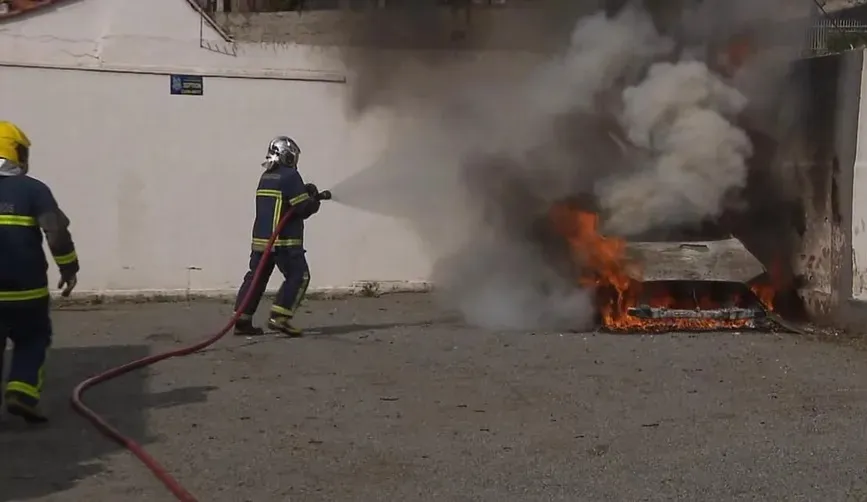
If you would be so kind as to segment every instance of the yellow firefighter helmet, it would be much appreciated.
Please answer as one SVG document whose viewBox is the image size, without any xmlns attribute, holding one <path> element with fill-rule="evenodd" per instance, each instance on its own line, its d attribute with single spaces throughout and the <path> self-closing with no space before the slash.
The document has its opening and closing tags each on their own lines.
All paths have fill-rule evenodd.
<svg viewBox="0 0 867 502">
<path fill-rule="evenodd" d="M 31 142 L 24 132 L 17 126 L 10 122 L 4 121 L 0 121 L 0 159 L 5 159 L 18 165 L 23 168 L 27 168 L 29 153 Z"/>
</svg>

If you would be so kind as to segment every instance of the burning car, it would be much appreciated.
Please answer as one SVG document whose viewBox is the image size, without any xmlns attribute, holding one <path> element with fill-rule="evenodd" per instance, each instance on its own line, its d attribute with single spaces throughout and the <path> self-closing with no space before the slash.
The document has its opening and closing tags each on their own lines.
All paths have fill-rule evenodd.
<svg viewBox="0 0 867 502">
<path fill-rule="evenodd" d="M 594 16 L 574 33 L 561 81 L 581 83 L 561 94 L 567 97 L 553 117 L 544 116 L 533 124 L 551 121 L 550 128 L 532 132 L 526 145 L 510 145 L 497 155 L 487 146 L 464 164 L 468 193 L 481 207 L 485 234 L 496 234 L 502 245 L 520 247 L 531 244 L 524 263 L 506 259 L 508 266 L 526 270 L 529 281 L 519 273 L 503 273 L 539 295 L 539 303 L 560 305 L 558 294 L 562 289 L 583 290 L 580 301 L 573 302 L 569 294 L 566 308 L 587 313 L 585 291 L 592 291 L 598 323 L 609 332 L 707 331 L 774 328 L 780 321 L 778 314 L 798 308 L 793 242 L 802 211 L 796 198 L 790 198 L 774 168 L 779 141 L 774 111 L 779 102 L 752 107 L 746 90 L 753 90 L 738 78 L 760 68 L 758 56 L 770 51 L 763 34 L 737 21 L 714 30 L 711 34 L 684 28 L 680 3 L 646 0 L 657 34 L 634 39 L 627 34 L 654 32 L 645 15 L 631 8 L 608 24 Z M 503 301 L 514 308 L 555 313 L 566 322 L 583 322 L 510 297 Z M 602 44 L 594 49 L 594 42 L 603 32 L 623 43 Z M 463 279 L 472 291 L 484 289 L 474 284 L 484 272 Z M 612 0 L 610 17 L 628 2 Z M 584 98 L 571 103 L 568 98 L 574 93 Z M 784 87 L 779 79 L 760 79 Z M 502 272 L 493 264 L 489 276 Z M 641 41 L 642 51 L 631 51 Z"/>
<path fill-rule="evenodd" d="M 773 323 L 768 314 L 772 311 L 775 293 L 770 273 L 740 240 L 715 225 L 706 225 L 698 231 L 667 231 L 631 239 L 603 235 L 599 226 L 600 216 L 574 200 L 554 204 L 548 216 L 551 227 L 563 240 L 573 263 L 577 281 L 595 292 L 598 321 L 605 330 L 617 332 L 705 331 L 727 329 L 762 329 L 771 327 Z"/>
</svg>

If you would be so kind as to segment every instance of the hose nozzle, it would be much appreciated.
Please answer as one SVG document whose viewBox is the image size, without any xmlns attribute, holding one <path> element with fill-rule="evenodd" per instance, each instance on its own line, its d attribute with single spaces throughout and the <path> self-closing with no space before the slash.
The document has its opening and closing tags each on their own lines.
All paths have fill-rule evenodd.
<svg viewBox="0 0 867 502">
<path fill-rule="evenodd" d="M 327 200 L 331 200 L 332 198 L 332 194 L 330 190 L 324 190 L 319 192 L 316 196 L 316 199 L 320 201 Z"/>
</svg>

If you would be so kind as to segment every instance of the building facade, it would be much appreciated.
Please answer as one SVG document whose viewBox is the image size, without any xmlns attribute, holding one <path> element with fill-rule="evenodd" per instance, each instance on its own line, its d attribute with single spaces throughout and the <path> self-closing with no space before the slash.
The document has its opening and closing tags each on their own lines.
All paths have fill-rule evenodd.
<svg viewBox="0 0 867 502">
<path fill-rule="evenodd" d="M 33 141 L 32 174 L 48 182 L 72 220 L 82 265 L 79 290 L 101 294 L 148 293 L 229 293 L 236 288 L 247 266 L 256 187 L 267 142 L 275 135 L 290 134 L 303 146 L 302 172 L 308 181 L 326 189 L 372 164 L 388 130 L 388 119 L 351 121 L 346 112 L 347 86 L 342 66 L 327 51 L 302 47 L 234 43 L 186 0 L 82 0 L 60 2 L 4 21 L 0 42 L 0 106 L 4 119 L 19 123 Z M 313 288 L 351 288 L 368 280 L 388 287 L 414 288 L 427 279 L 430 264 L 416 236 L 399 220 L 327 203 L 308 225 L 307 240 Z M 173 94 L 172 75 L 203 85 L 201 95 Z"/>
</svg>

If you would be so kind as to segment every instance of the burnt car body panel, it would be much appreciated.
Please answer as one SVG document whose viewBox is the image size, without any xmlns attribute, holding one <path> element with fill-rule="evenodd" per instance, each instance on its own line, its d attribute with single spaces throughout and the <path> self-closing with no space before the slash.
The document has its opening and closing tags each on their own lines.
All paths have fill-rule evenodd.
<svg viewBox="0 0 867 502">
<path fill-rule="evenodd" d="M 626 242 L 626 257 L 630 264 L 627 268 L 627 272 L 631 278 L 639 282 L 660 281 L 713 281 L 747 283 L 766 272 L 761 262 L 736 238 L 731 237 L 724 240 L 680 242 Z"/>
</svg>

